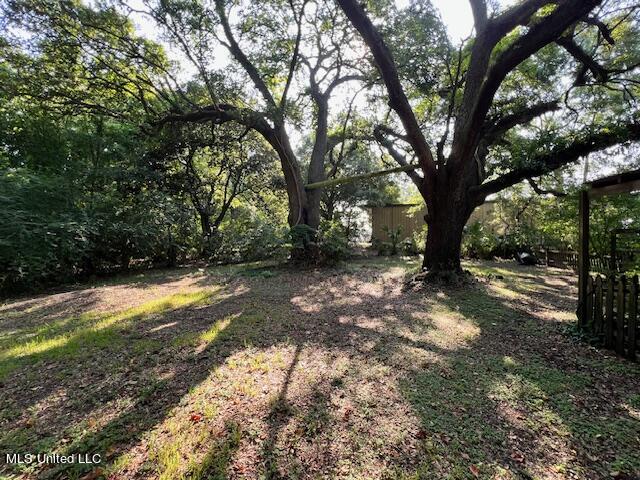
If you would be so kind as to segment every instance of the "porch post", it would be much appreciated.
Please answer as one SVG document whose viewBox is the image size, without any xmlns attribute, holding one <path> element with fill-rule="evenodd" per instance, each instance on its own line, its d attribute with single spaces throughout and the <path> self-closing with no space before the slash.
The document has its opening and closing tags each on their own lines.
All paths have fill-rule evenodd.
<svg viewBox="0 0 640 480">
<path fill-rule="evenodd" d="M 585 327 L 584 323 L 586 319 L 586 314 L 585 310 L 586 304 L 587 285 L 589 274 L 589 218 L 590 202 L 588 190 L 581 190 L 579 198 L 579 262 L 578 266 L 579 280 L 578 305 L 577 314 L 579 327 Z"/>
</svg>

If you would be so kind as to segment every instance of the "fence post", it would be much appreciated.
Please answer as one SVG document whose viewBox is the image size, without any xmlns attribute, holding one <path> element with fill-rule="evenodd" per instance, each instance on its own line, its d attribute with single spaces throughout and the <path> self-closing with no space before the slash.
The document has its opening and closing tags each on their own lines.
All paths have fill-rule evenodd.
<svg viewBox="0 0 640 480">
<path fill-rule="evenodd" d="M 587 288 L 585 302 L 585 316 L 584 327 L 589 331 L 593 332 L 594 318 L 594 308 L 593 310 L 594 302 L 594 285 L 593 278 L 589 274 L 587 284 Z"/>
<path fill-rule="evenodd" d="M 585 314 L 586 305 L 585 300 L 587 288 L 587 277 L 589 277 L 589 196 L 587 190 L 581 190 L 579 200 L 580 237 L 579 260 L 578 270 L 579 276 L 578 306 L 577 313 L 579 326 L 584 327 L 586 319 Z"/>
<path fill-rule="evenodd" d="M 621 355 L 624 355 L 625 351 L 624 344 L 625 336 L 624 332 L 625 306 L 626 277 L 622 274 L 618 282 L 617 297 L 616 322 L 616 352 Z"/>
<path fill-rule="evenodd" d="M 606 304 L 605 329 L 605 347 L 610 348 L 613 346 L 613 329 L 614 315 L 613 311 L 614 299 L 614 291 L 615 275 L 609 275 L 607 279 Z"/>
<path fill-rule="evenodd" d="M 638 325 L 637 326 L 638 286 L 638 275 L 634 275 L 631 282 L 630 291 L 628 325 L 628 356 L 631 360 L 635 360 L 637 336 L 636 336 Z"/>
<path fill-rule="evenodd" d="M 597 275 L 595 283 L 594 313 L 594 333 L 597 335 L 601 335 L 603 332 L 603 303 L 602 298 L 603 294 L 602 277 L 599 275 Z"/>
</svg>

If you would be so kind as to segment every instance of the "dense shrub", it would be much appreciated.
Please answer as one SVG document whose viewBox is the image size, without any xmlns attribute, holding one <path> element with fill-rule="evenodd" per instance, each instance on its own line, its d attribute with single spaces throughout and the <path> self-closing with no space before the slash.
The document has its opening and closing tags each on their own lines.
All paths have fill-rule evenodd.
<svg viewBox="0 0 640 480">
<path fill-rule="evenodd" d="M 469 258 L 489 259 L 493 257 L 494 251 L 498 244 L 498 240 L 494 233 L 487 228 L 480 222 L 476 222 L 465 227 L 462 244 L 462 255 Z"/>
<path fill-rule="evenodd" d="M 421 229 L 414 231 L 411 236 L 406 238 L 402 241 L 400 245 L 400 249 L 403 255 L 410 256 L 416 256 L 424 252 L 425 246 L 426 237 L 427 229 L 427 225 L 424 225 Z"/>
<path fill-rule="evenodd" d="M 255 261 L 270 258 L 282 258 L 286 257 L 287 228 L 275 218 L 269 217 L 245 205 L 241 205 L 233 209 L 228 219 L 221 225 L 222 243 L 216 258 L 220 262 L 227 262 L 234 263 L 242 261 Z"/>
<path fill-rule="evenodd" d="M 332 264 L 347 259 L 350 255 L 349 241 L 344 227 L 339 221 L 322 221 L 318 230 L 313 229 L 307 225 L 299 225 L 294 227 L 290 230 L 291 250 L 291 260 L 300 263 L 325 264 Z"/>
<path fill-rule="evenodd" d="M 347 259 L 350 255 L 348 234 L 343 225 L 337 221 L 322 221 L 318 233 L 318 244 L 323 263 L 331 263 Z"/>
<path fill-rule="evenodd" d="M 178 203 L 158 193 L 142 192 L 132 196 L 119 196 L 114 192 L 110 195 L 83 196 L 73 183 L 59 176 L 36 175 L 17 170 L 9 170 L 0 177 L 0 290 L 11 291 L 41 286 L 51 282 L 67 281 L 81 276 L 129 268 L 134 259 L 140 264 L 174 264 L 180 255 L 187 256 L 188 238 L 192 235 L 187 224 L 188 214 Z"/>
<path fill-rule="evenodd" d="M 372 247 L 377 250 L 379 256 L 390 256 L 397 255 L 404 242 L 401 242 L 402 227 L 392 228 L 384 225 L 383 230 L 387 236 L 387 241 L 374 240 Z"/>
</svg>

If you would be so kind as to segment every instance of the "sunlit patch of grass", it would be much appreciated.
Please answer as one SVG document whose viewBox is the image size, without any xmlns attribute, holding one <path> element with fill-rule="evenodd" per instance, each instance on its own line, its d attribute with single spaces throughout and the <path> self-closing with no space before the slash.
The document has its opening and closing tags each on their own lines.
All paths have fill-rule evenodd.
<svg viewBox="0 0 640 480">
<path fill-rule="evenodd" d="M 227 478 L 227 468 L 235 452 L 239 447 L 242 437 L 242 433 L 240 427 L 234 423 L 228 423 L 226 426 L 226 431 L 224 436 L 215 442 L 213 446 L 205 456 L 198 461 L 191 461 L 189 467 L 188 478 L 196 480 L 204 479 L 213 480 L 222 480 Z"/>
<path fill-rule="evenodd" d="M 522 298 L 522 294 L 516 291 L 513 287 L 506 284 L 502 282 L 498 283 L 489 284 L 488 288 L 491 292 L 499 296 L 509 300 L 514 300 Z"/>
<path fill-rule="evenodd" d="M 209 344 L 213 342 L 217 338 L 221 331 L 227 327 L 231 322 L 233 320 L 239 316 L 239 314 L 234 314 L 223 319 L 215 324 L 215 325 L 199 335 L 199 340 L 204 343 Z"/>
<path fill-rule="evenodd" d="M 517 362 L 510 356 L 505 355 L 504 357 L 503 355 L 503 364 L 506 368 L 510 369 L 515 367 L 517 366 Z"/>
<path fill-rule="evenodd" d="M 205 422 L 193 424 L 189 422 L 188 418 L 182 421 L 176 417 L 167 421 L 164 426 L 169 435 L 152 437 L 149 447 L 149 459 L 156 473 L 159 480 L 175 480 L 188 479 L 192 480 L 209 479 L 227 479 L 227 468 L 234 453 L 239 447 L 242 436 L 241 428 L 235 423 L 228 422 L 222 434 L 210 429 Z M 197 446 L 212 445 L 204 455 L 200 454 Z"/>
<path fill-rule="evenodd" d="M 241 379 L 234 384 L 234 389 L 236 393 L 248 397 L 256 397 L 258 393 L 258 387 L 257 383 L 252 377 L 246 377 Z"/>
<path fill-rule="evenodd" d="M 172 441 L 155 447 L 150 453 L 150 459 L 157 464 L 157 469 L 160 480 L 173 480 L 179 478 L 183 463 L 182 454 L 180 450 L 180 441 Z"/>
<path fill-rule="evenodd" d="M 54 324 L 41 327 L 34 332 L 27 332 L 22 336 L 25 341 L 0 350 L 0 379 L 25 362 L 76 356 L 82 351 L 111 346 L 121 342 L 120 331 L 132 323 L 184 307 L 206 304 L 217 291 L 209 289 L 192 292 L 178 293 L 150 301 L 120 312 L 99 314 L 89 313 L 79 316 L 62 319 Z M 77 326 L 63 333 L 56 333 L 65 325 Z M 146 344 L 144 348 L 151 346 Z"/>
<path fill-rule="evenodd" d="M 116 476 L 120 472 L 126 469 L 130 465 L 132 461 L 134 456 L 131 452 L 125 452 L 117 457 L 107 468 L 106 473 L 111 476 L 111 475 Z"/>
<path fill-rule="evenodd" d="M 421 262 L 420 257 L 414 257 L 398 256 L 390 257 L 379 256 L 353 260 L 344 266 L 344 270 L 354 272 L 363 269 L 386 269 L 399 268 L 408 271 L 415 271 L 416 274 Z"/>
<path fill-rule="evenodd" d="M 554 320 L 561 322 L 575 322 L 576 320 L 576 313 L 572 311 L 571 311 L 554 310 L 552 314 L 551 314 Z"/>
<path fill-rule="evenodd" d="M 215 322 L 213 326 L 203 332 L 187 332 L 176 337 L 172 340 L 172 344 L 177 347 L 190 346 L 200 346 L 199 350 L 204 349 L 208 345 L 215 341 L 223 330 L 228 327 L 230 323 L 242 315 L 238 313 L 230 315 Z"/>
<path fill-rule="evenodd" d="M 462 261 L 463 268 L 470 270 L 469 271 L 475 275 L 482 276 L 503 277 L 504 279 L 521 278 L 520 273 L 509 269 L 470 261 Z"/>
</svg>

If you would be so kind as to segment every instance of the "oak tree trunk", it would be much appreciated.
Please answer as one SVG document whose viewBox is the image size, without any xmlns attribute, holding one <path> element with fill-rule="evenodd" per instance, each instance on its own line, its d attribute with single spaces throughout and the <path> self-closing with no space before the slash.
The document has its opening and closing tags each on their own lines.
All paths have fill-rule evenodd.
<svg viewBox="0 0 640 480">
<path fill-rule="evenodd" d="M 206 211 L 200 212 L 200 219 L 202 231 L 201 256 L 204 259 L 213 259 L 216 255 L 222 243 L 222 235 L 218 229 L 218 225 L 211 221 L 210 214 Z"/>
<path fill-rule="evenodd" d="M 426 217 L 428 228 L 423 263 L 423 270 L 437 275 L 446 272 L 456 274 L 462 273 L 460 259 L 462 239 L 464 228 L 471 214 L 476 206 L 469 194 L 470 179 L 472 175 L 465 174 L 465 162 L 457 162 L 457 168 L 440 170 L 429 195 L 425 200 L 428 206 L 428 213 Z"/>
<path fill-rule="evenodd" d="M 448 216 L 445 212 L 441 212 L 434 219 L 429 222 L 427 234 L 423 264 L 423 270 L 430 272 L 445 272 L 462 273 L 460 261 L 461 246 L 463 230 L 466 223 L 466 219 L 452 212 Z"/>
</svg>

